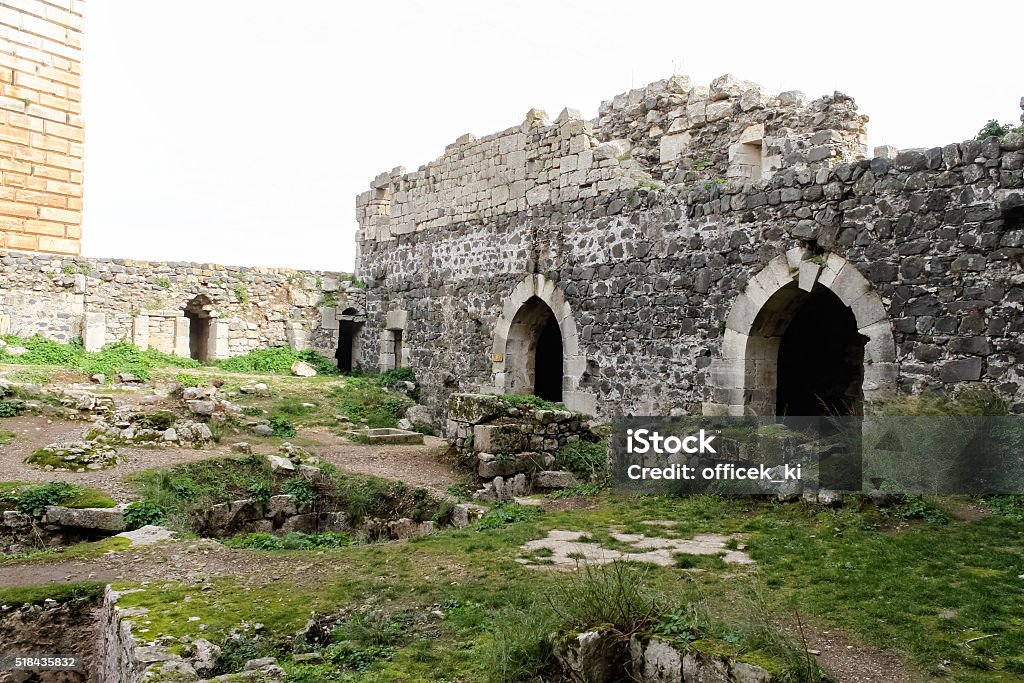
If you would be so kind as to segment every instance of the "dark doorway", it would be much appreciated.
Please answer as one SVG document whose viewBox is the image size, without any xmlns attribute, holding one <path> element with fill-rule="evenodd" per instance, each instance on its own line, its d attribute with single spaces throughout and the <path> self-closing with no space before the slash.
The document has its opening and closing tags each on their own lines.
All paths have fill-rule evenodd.
<svg viewBox="0 0 1024 683">
<path fill-rule="evenodd" d="M 403 366 L 402 360 L 403 348 L 403 334 L 402 330 L 393 330 L 394 344 L 394 348 L 393 346 L 395 369 Z"/>
<path fill-rule="evenodd" d="M 781 339 L 778 352 L 776 410 L 779 416 L 854 416 L 863 414 L 864 345 L 868 339 L 859 333 L 853 312 L 828 288 L 818 285 L 812 292 L 793 302 L 797 308 Z"/>
<path fill-rule="evenodd" d="M 206 361 L 210 359 L 209 342 L 211 326 L 211 312 L 213 308 L 212 301 L 206 295 L 198 295 L 185 306 L 184 315 L 189 321 L 189 349 L 191 358 L 200 361 Z"/>
<path fill-rule="evenodd" d="M 336 358 L 338 367 L 342 373 L 351 373 L 355 366 L 357 337 L 362 323 L 357 321 L 358 311 L 352 308 L 348 308 L 343 311 L 339 320 L 339 334 Z"/>
<path fill-rule="evenodd" d="M 537 339 L 535 354 L 535 381 L 534 394 L 540 398 L 559 403 L 562 399 L 562 379 L 563 349 L 561 333 L 556 318 L 551 314 L 547 319 Z"/>
<path fill-rule="evenodd" d="M 563 362 L 563 341 L 557 318 L 549 306 L 538 297 L 532 297 L 521 306 L 512 320 L 505 348 L 505 370 L 508 376 L 507 391 L 514 394 L 532 394 L 550 401 L 558 402 L 562 400 Z"/>
</svg>

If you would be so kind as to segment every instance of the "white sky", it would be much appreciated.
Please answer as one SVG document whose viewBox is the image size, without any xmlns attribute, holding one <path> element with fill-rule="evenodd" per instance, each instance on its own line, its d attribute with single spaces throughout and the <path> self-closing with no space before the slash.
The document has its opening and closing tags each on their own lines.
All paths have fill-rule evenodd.
<svg viewBox="0 0 1024 683">
<path fill-rule="evenodd" d="M 870 145 L 934 146 L 971 138 L 989 118 L 1018 122 L 1024 86 L 1020 33 L 1024 3 L 882 2 L 591 2 L 341 0 L 87 0 L 84 44 L 86 147 L 84 249 L 86 255 L 351 270 L 354 262 L 354 199 L 378 173 L 402 164 L 412 170 L 442 154 L 445 145 L 467 131 L 481 136 L 518 124 L 530 107 L 542 107 L 553 117 L 567 105 L 593 118 L 602 99 L 678 72 L 703 85 L 727 71 L 775 92 L 799 88 L 812 99 L 838 89 L 854 97 L 869 122 Z"/>
</svg>

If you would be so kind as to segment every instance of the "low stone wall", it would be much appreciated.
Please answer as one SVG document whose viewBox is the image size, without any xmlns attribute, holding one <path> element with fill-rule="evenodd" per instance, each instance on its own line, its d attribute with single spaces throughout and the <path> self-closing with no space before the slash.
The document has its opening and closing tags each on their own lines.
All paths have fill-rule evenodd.
<svg viewBox="0 0 1024 683">
<path fill-rule="evenodd" d="M 330 357 L 338 350 L 339 319 L 346 315 L 357 320 L 364 310 L 364 293 L 346 273 L 233 266 L 210 264 L 61 257 L 0 250 L 0 333 L 26 337 L 37 333 L 63 343 L 80 337 L 88 350 L 98 350 L 107 342 L 124 341 L 182 356 L 200 354 L 203 359 L 224 358 L 268 346 L 287 346 L 298 349 L 314 348 Z"/>
<path fill-rule="evenodd" d="M 573 636 L 556 637 L 554 645 L 555 656 L 567 679 L 573 683 L 615 683 L 626 680 L 642 683 L 686 683 L 708 681 L 719 683 L 775 683 L 781 679 L 763 667 L 742 661 L 742 658 L 702 652 L 695 649 L 681 650 L 669 640 L 662 638 L 633 636 L 626 642 L 618 632 L 606 630 L 582 632 Z"/>
<path fill-rule="evenodd" d="M 600 440 L 587 416 L 568 411 L 535 409 L 526 404 L 517 404 L 493 395 L 477 394 L 454 394 L 449 398 L 446 434 L 452 446 L 467 456 L 467 462 L 485 484 L 478 497 L 491 500 L 505 500 L 524 495 L 535 489 L 556 489 L 572 487 L 580 482 L 571 473 L 554 469 L 558 452 L 567 445 L 575 442 Z"/>
<path fill-rule="evenodd" d="M 14 553 L 34 549 L 73 545 L 80 542 L 97 540 L 124 531 L 123 507 L 109 508 L 70 508 L 59 506 L 47 506 L 43 514 L 38 517 L 14 510 L 4 510 L 0 516 L 0 553 Z"/>
</svg>

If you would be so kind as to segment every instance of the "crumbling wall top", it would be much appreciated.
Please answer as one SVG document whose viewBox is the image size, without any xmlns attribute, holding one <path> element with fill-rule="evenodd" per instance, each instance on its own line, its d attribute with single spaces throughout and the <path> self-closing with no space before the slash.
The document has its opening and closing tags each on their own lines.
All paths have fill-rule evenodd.
<svg viewBox="0 0 1024 683">
<path fill-rule="evenodd" d="M 521 124 L 479 139 L 467 133 L 448 146 L 442 156 L 411 173 L 400 167 L 376 177 L 369 191 L 357 196 L 358 241 L 390 240 L 404 234 L 471 221 L 480 221 L 550 203 L 576 205 L 601 194 L 678 184 L 688 188 L 734 180 L 756 182 L 784 168 L 837 163 L 864 158 L 867 118 L 859 114 L 852 99 L 838 92 L 809 103 L 797 90 L 771 96 L 755 84 L 725 74 L 707 86 L 691 86 L 688 76 L 675 76 L 619 95 L 601 105 L 597 119 L 587 122 L 576 110 L 565 108 L 553 122 L 542 110 L 531 109 Z"/>
</svg>

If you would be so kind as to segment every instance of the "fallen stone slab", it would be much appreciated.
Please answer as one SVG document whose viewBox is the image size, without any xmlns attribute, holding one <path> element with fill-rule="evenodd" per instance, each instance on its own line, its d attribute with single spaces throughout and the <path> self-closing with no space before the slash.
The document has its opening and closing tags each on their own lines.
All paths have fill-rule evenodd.
<svg viewBox="0 0 1024 683">
<path fill-rule="evenodd" d="M 124 531 L 123 512 L 121 508 L 68 508 L 60 506 L 46 506 L 43 519 L 44 523 L 84 529 L 90 529 L 104 531 Z"/>
</svg>

